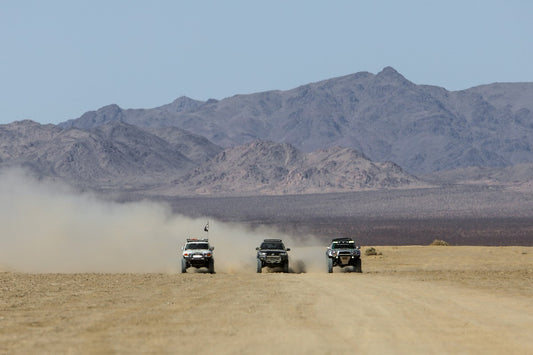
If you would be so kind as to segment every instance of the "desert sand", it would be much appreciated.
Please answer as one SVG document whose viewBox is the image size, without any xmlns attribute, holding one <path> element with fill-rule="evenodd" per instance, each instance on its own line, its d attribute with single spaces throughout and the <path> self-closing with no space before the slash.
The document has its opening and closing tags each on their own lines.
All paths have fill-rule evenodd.
<svg viewBox="0 0 533 355">
<path fill-rule="evenodd" d="M 363 256 L 363 274 L 336 269 L 332 275 L 327 273 L 322 248 L 309 248 L 303 252 L 293 245 L 292 259 L 294 273 L 285 274 L 272 272 L 256 274 L 253 265 L 224 267 L 222 260 L 215 275 L 202 272 L 174 273 L 67 273 L 55 274 L 21 273 L 13 270 L 0 272 L 0 354 L 58 353 L 209 353 L 232 354 L 341 354 L 356 353 L 389 354 L 533 354 L 533 247 L 403 246 L 375 247 L 383 255 Z"/>
</svg>

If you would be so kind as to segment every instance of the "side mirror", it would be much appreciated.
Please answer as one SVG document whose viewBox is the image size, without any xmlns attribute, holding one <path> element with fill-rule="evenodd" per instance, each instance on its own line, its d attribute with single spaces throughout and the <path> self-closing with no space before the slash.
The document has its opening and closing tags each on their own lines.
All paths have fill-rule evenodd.
<svg viewBox="0 0 533 355">
<path fill-rule="evenodd" d="M 288 248 L 287 247 L 286 251 L 290 251 L 292 249 Z"/>
<path fill-rule="evenodd" d="M 257 247 L 256 246 L 256 250 L 259 250 L 261 248 Z"/>
<path fill-rule="evenodd" d="M 210 246 L 209 250 L 212 251 L 213 251 L 215 247 L 214 246 Z"/>
</svg>

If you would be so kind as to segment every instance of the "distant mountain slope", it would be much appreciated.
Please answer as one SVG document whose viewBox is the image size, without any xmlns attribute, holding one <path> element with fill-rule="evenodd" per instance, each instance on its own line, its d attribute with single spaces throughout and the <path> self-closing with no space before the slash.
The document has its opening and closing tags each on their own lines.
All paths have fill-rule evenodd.
<svg viewBox="0 0 533 355">
<path fill-rule="evenodd" d="M 400 167 L 392 163 L 373 163 L 359 153 L 350 148 L 331 148 L 311 153 L 304 153 L 287 144 L 259 141 L 240 146 L 226 149 L 206 164 L 195 169 L 190 173 L 175 180 L 173 186 L 163 187 L 159 190 L 165 194 L 215 194 L 219 195 L 250 194 L 290 194 L 356 191 L 374 189 L 420 187 L 424 186 L 416 178 L 403 172 Z"/>
<path fill-rule="evenodd" d="M 191 134 L 190 132 L 174 127 L 168 127 L 166 128 L 147 128 L 146 131 L 164 140 L 189 159 L 195 164 L 199 164 L 204 162 L 217 154 L 223 150 L 223 148 L 213 143 L 206 138 L 202 136 Z"/>
<path fill-rule="evenodd" d="M 63 131 L 58 127 L 53 125 L 44 125 L 28 120 L 17 121 L 7 125 L 0 125 L 0 163 L 8 163 L 14 161 L 23 161 L 33 156 L 40 150 L 45 149 L 48 143 Z"/>
<path fill-rule="evenodd" d="M 422 177 L 425 181 L 442 184 L 465 184 L 488 185 L 499 185 L 512 187 L 514 189 L 520 189 L 528 186 L 529 191 L 533 191 L 530 187 L 533 185 L 533 163 L 526 163 L 522 164 L 517 164 L 509 167 L 501 168 L 474 167 L 462 168 L 430 174 Z"/>
<path fill-rule="evenodd" d="M 231 147 L 257 140 L 265 140 L 290 144 L 306 152 L 334 146 L 350 147 L 362 152 L 373 161 L 393 161 L 412 173 L 425 173 L 471 166 L 500 167 L 533 161 L 533 83 L 508 83 L 484 85 L 466 90 L 451 92 L 439 87 L 413 84 L 392 68 L 388 67 L 377 74 L 363 72 L 304 85 L 288 91 L 271 91 L 246 95 L 238 95 L 218 101 L 210 100 L 203 102 L 181 97 L 170 104 L 151 109 L 122 109 L 114 104 L 85 114 L 79 118 L 62 123 L 62 127 L 92 128 L 109 121 L 127 122 L 142 127 L 178 127 L 202 136 L 223 147 Z"/>
<path fill-rule="evenodd" d="M 221 148 L 206 142 L 205 138 L 189 135 L 178 129 L 153 134 L 136 126 L 118 122 L 107 123 L 90 130 L 83 130 L 75 128 L 64 129 L 51 125 L 43 126 L 29 120 L 0 126 L 0 166 L 24 166 L 40 176 L 60 177 L 76 185 L 99 188 L 104 187 L 121 187 L 151 185 L 171 180 L 189 171 L 195 164 L 192 160 L 204 161 L 219 152 Z M 165 140 L 159 136 L 169 135 L 174 132 L 181 137 L 181 143 Z"/>
</svg>

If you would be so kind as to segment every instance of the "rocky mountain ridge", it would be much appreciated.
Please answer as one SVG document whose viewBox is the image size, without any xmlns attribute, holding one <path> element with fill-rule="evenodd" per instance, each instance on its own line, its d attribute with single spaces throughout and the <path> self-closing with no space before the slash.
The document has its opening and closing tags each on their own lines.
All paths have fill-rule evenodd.
<svg viewBox="0 0 533 355">
<path fill-rule="evenodd" d="M 256 141 L 224 150 L 206 164 L 172 182 L 179 194 L 197 194 L 236 195 L 243 194 L 272 195 L 337 192 L 417 187 L 426 186 L 415 177 L 405 173 L 401 168 L 393 163 L 376 163 L 369 160 L 360 153 L 350 148 L 330 148 L 310 153 L 302 152 L 290 145 L 264 141 Z"/>
</svg>

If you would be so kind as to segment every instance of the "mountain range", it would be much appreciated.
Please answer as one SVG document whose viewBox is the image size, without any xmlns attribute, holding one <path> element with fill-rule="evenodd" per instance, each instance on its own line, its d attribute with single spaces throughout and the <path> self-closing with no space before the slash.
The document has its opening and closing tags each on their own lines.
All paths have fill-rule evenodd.
<svg viewBox="0 0 533 355">
<path fill-rule="evenodd" d="M 31 121 L 19 121 L 0 126 L 0 167 L 24 166 L 39 176 L 60 178 L 78 186 L 100 189 L 134 190 L 164 195 L 296 194 L 422 187 L 429 185 L 415 176 L 425 176 L 432 184 L 472 181 L 483 181 L 484 177 L 472 172 L 490 172 L 490 181 L 510 183 L 518 176 L 521 183 L 531 180 L 533 132 L 533 83 L 496 83 L 458 91 L 450 91 L 434 86 L 413 84 L 389 66 L 377 74 L 363 72 L 304 85 L 291 90 L 238 95 L 221 100 L 198 101 L 183 96 L 169 104 L 149 109 L 123 109 L 116 105 L 109 105 L 56 125 L 44 125 Z"/>
<path fill-rule="evenodd" d="M 411 174 L 421 174 L 472 166 L 500 167 L 533 162 L 533 83 L 498 83 L 480 86 L 460 91 L 448 91 L 441 87 L 413 84 L 391 67 L 387 67 L 377 74 L 363 72 L 304 85 L 288 91 L 270 91 L 245 95 L 237 95 L 219 101 L 211 99 L 204 102 L 182 97 L 167 105 L 151 109 L 123 109 L 115 105 L 110 105 L 59 125 L 63 128 L 91 129 L 108 122 L 123 122 L 146 128 L 178 127 L 204 137 L 224 148 L 236 146 L 258 140 L 264 140 L 290 144 L 305 152 L 337 146 L 355 149 L 374 161 L 393 161 Z"/>
</svg>

